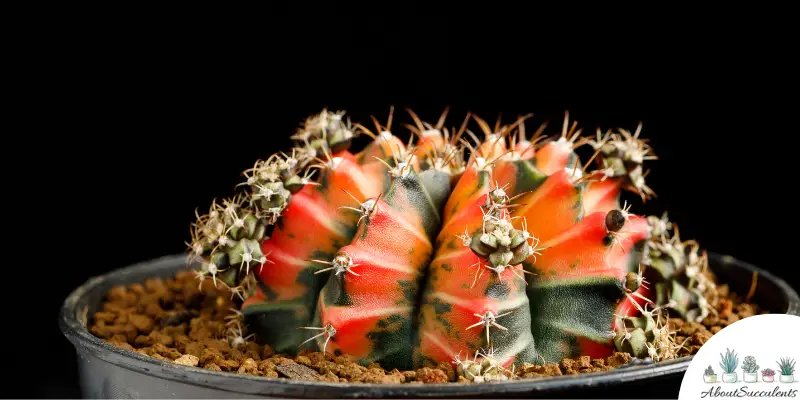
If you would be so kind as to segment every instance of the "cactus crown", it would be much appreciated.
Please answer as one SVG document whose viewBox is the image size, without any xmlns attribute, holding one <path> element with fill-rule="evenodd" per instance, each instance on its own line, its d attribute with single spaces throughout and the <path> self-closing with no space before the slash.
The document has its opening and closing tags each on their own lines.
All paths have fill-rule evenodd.
<svg viewBox="0 0 800 400">
<path fill-rule="evenodd" d="M 775 371 L 769 368 L 767 368 L 761 371 L 763 376 L 773 376 L 775 375 Z"/>
<path fill-rule="evenodd" d="M 603 175 L 602 179 L 611 178 L 623 178 L 623 186 L 640 195 L 644 201 L 656 194 L 645 183 L 645 178 L 650 171 L 643 171 L 643 163 L 648 160 L 658 160 L 657 156 L 650 154 L 652 150 L 648 144 L 639 138 L 643 124 L 639 124 L 634 134 L 624 129 L 620 129 L 615 133 L 607 132 L 604 138 L 597 130 L 597 141 L 588 141 L 599 153 L 597 160 L 599 168 L 597 173 Z"/>
<path fill-rule="evenodd" d="M 720 366 L 724 372 L 729 374 L 734 373 L 738 365 L 739 360 L 737 354 L 733 351 L 729 349 L 726 349 L 726 354 L 720 354 L 721 357 Z"/>
<path fill-rule="evenodd" d="M 704 374 L 704 375 L 708 376 L 712 376 L 716 374 L 715 373 L 712 367 L 710 365 L 705 369 Z"/>
<path fill-rule="evenodd" d="M 351 123 L 350 118 L 344 119 L 345 111 L 331 112 L 324 108 L 321 113 L 307 118 L 303 125 L 291 138 L 297 142 L 305 150 L 305 154 L 314 157 L 318 151 L 324 150 L 333 153 L 337 153 L 350 147 L 352 140 L 357 136 L 359 132 Z"/>
</svg>

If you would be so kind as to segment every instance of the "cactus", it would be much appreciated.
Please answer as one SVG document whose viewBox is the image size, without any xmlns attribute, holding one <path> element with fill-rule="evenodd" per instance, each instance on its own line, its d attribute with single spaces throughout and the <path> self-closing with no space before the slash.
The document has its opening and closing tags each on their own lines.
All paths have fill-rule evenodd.
<svg viewBox="0 0 800 400">
<path fill-rule="evenodd" d="M 404 125 L 413 133 L 407 143 L 392 133 L 393 107 L 384 126 L 373 117 L 374 131 L 326 110 L 308 118 L 292 138 L 296 143 L 291 152 L 275 154 L 244 172 L 243 192 L 212 207 L 192 225 L 191 261 L 199 263 L 198 278 L 225 285 L 241 300 L 241 324 L 237 321 L 229 335 L 236 344 L 253 337 L 283 353 L 295 354 L 303 348 L 350 356 L 364 365 L 377 362 L 386 368 L 410 368 L 453 361 L 461 378 L 476 382 L 509 379 L 517 363 L 549 363 L 584 355 L 604 357 L 621 348 L 638 357 L 649 356 L 657 360 L 676 358 L 678 347 L 663 315 L 663 309 L 681 304 L 673 293 L 665 306 L 651 300 L 641 264 L 657 268 L 648 255 L 666 240 L 651 220 L 630 213 L 631 204 L 620 204 L 624 191 L 633 192 L 645 202 L 654 193 L 644 182 L 643 162 L 656 158 L 639 137 L 641 130 L 598 133 L 596 139 L 580 138 L 581 130 L 566 116 L 558 139 L 543 137 L 544 123 L 529 140 L 525 132 L 525 115 L 504 126 L 499 119 L 494 126 L 471 114 L 455 129 L 446 128 L 447 108 L 433 125 L 407 109 L 413 123 Z M 588 144 L 595 152 L 584 164 L 575 150 Z M 673 264 L 692 267 L 699 261 L 689 255 Z M 359 152 L 350 149 L 364 136 L 372 138 Z M 483 139 L 468 129 L 470 120 L 476 121 Z"/>
<path fill-rule="evenodd" d="M 714 376 L 715 374 L 715 373 L 712 367 L 710 365 L 705 369 L 704 374 L 706 376 Z"/>
<path fill-rule="evenodd" d="M 695 322 L 700 322 L 712 313 L 716 314 L 716 309 L 712 306 L 717 303 L 715 285 L 708 272 L 708 259 L 705 252 L 701 252 L 698 243 L 693 240 L 681 241 L 677 225 L 669 221 L 666 212 L 662 217 L 648 216 L 648 222 L 650 235 L 644 247 L 643 264 L 646 270 L 644 278 L 652 286 L 644 288 L 640 293 L 653 299 L 658 306 L 668 309 L 682 318 Z"/>
</svg>

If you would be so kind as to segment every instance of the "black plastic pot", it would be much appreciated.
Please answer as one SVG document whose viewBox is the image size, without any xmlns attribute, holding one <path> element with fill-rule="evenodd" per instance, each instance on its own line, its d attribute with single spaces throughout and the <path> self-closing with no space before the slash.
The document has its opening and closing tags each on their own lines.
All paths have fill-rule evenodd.
<svg viewBox="0 0 800 400">
<path fill-rule="evenodd" d="M 82 392 L 85 397 L 94 398 L 244 398 L 271 397 L 329 398 L 450 397 L 565 397 L 580 398 L 612 396 L 617 397 L 677 397 L 680 383 L 691 358 L 648 365 L 628 366 L 607 372 L 472 385 L 452 384 L 399 385 L 305 382 L 240 375 L 182 366 L 158 360 L 115 347 L 92 335 L 87 329 L 87 317 L 97 309 L 107 291 L 114 285 L 142 282 L 151 277 L 169 277 L 185 266 L 185 256 L 177 255 L 138 264 L 91 279 L 72 293 L 66 300 L 61 310 L 59 321 L 61 329 L 77 350 Z M 728 256 L 709 254 L 712 269 L 737 292 L 746 293 L 750 286 L 753 272 L 758 271 L 758 285 L 753 301 L 769 308 L 770 312 L 800 315 L 800 299 L 795 291 L 782 280 L 761 269 Z"/>
</svg>

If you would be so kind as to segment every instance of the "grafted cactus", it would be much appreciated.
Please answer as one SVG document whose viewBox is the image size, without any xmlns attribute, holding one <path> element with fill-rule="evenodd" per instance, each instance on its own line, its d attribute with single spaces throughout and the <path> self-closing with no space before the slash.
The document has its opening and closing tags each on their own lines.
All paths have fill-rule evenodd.
<svg viewBox="0 0 800 400">
<path fill-rule="evenodd" d="M 374 130 L 345 118 L 344 112 L 327 112 L 309 117 L 293 137 L 297 147 L 258 162 L 244 173 L 243 192 L 213 207 L 194 224 L 190 246 L 193 256 L 200 259 L 199 277 L 228 285 L 241 299 L 246 332 L 237 326 L 236 338 L 252 337 L 290 355 L 305 347 L 352 357 L 365 365 L 376 361 L 386 368 L 411 368 L 452 361 L 462 378 L 475 382 L 508 379 L 517 363 L 550 363 L 582 355 L 601 357 L 621 348 L 635 355 L 669 359 L 678 353 L 660 311 L 666 308 L 682 311 L 688 318 L 700 318 L 702 310 L 673 289 L 661 294 L 661 285 L 671 288 L 678 283 L 688 290 L 701 293 L 709 286 L 693 268 L 704 263 L 695 242 L 682 243 L 669 235 L 665 220 L 635 216 L 628 203 L 620 204 L 624 190 L 646 201 L 654 193 L 645 183 L 644 163 L 656 157 L 640 137 L 641 125 L 632 133 L 621 129 L 587 139 L 566 114 L 560 136 L 547 139 L 543 123 L 529 140 L 523 115 L 510 124 L 491 124 L 471 114 L 457 128 L 446 128 L 447 108 L 433 125 L 408 109 L 412 122 L 404 125 L 412 132 L 407 143 L 392 133 L 393 108 L 384 125 L 373 118 Z M 587 144 L 595 153 L 584 163 L 575 151 Z M 363 135 L 372 139 L 358 152 L 350 152 Z M 476 122 L 481 138 L 468 128 L 471 120 Z"/>
</svg>

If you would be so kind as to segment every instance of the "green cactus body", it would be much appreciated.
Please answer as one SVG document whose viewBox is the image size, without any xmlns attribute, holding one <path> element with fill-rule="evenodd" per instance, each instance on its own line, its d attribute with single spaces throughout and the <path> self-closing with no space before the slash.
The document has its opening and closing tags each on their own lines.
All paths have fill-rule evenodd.
<svg viewBox="0 0 800 400">
<path fill-rule="evenodd" d="M 332 264 L 333 271 L 319 298 L 316 322 L 319 327 L 329 327 L 324 333 L 335 331 L 334 335 L 325 334 L 317 337 L 319 348 L 335 354 L 347 354 L 365 366 L 373 362 L 396 368 L 412 369 L 412 353 L 419 288 L 433 253 L 432 241 L 439 229 L 441 210 L 449 192 L 449 176 L 441 171 L 429 170 L 418 174 L 406 166 L 394 179 L 386 195 L 379 199 L 371 199 L 362 204 L 364 218 L 354 241 L 338 251 Z"/>
<path fill-rule="evenodd" d="M 651 215 L 648 219 L 649 229 L 649 237 L 643 249 L 644 255 L 642 263 L 646 268 L 644 276 L 650 284 L 650 288 L 642 288 L 638 291 L 642 296 L 652 300 L 654 304 L 670 310 L 675 315 L 694 322 L 700 322 L 715 310 L 709 304 L 708 298 L 712 296 L 715 285 L 707 275 L 708 263 L 707 256 L 699 251 L 699 247 L 694 240 L 681 241 L 676 231 L 675 235 L 669 235 L 673 225 L 664 216 L 660 218 Z"/>
</svg>

